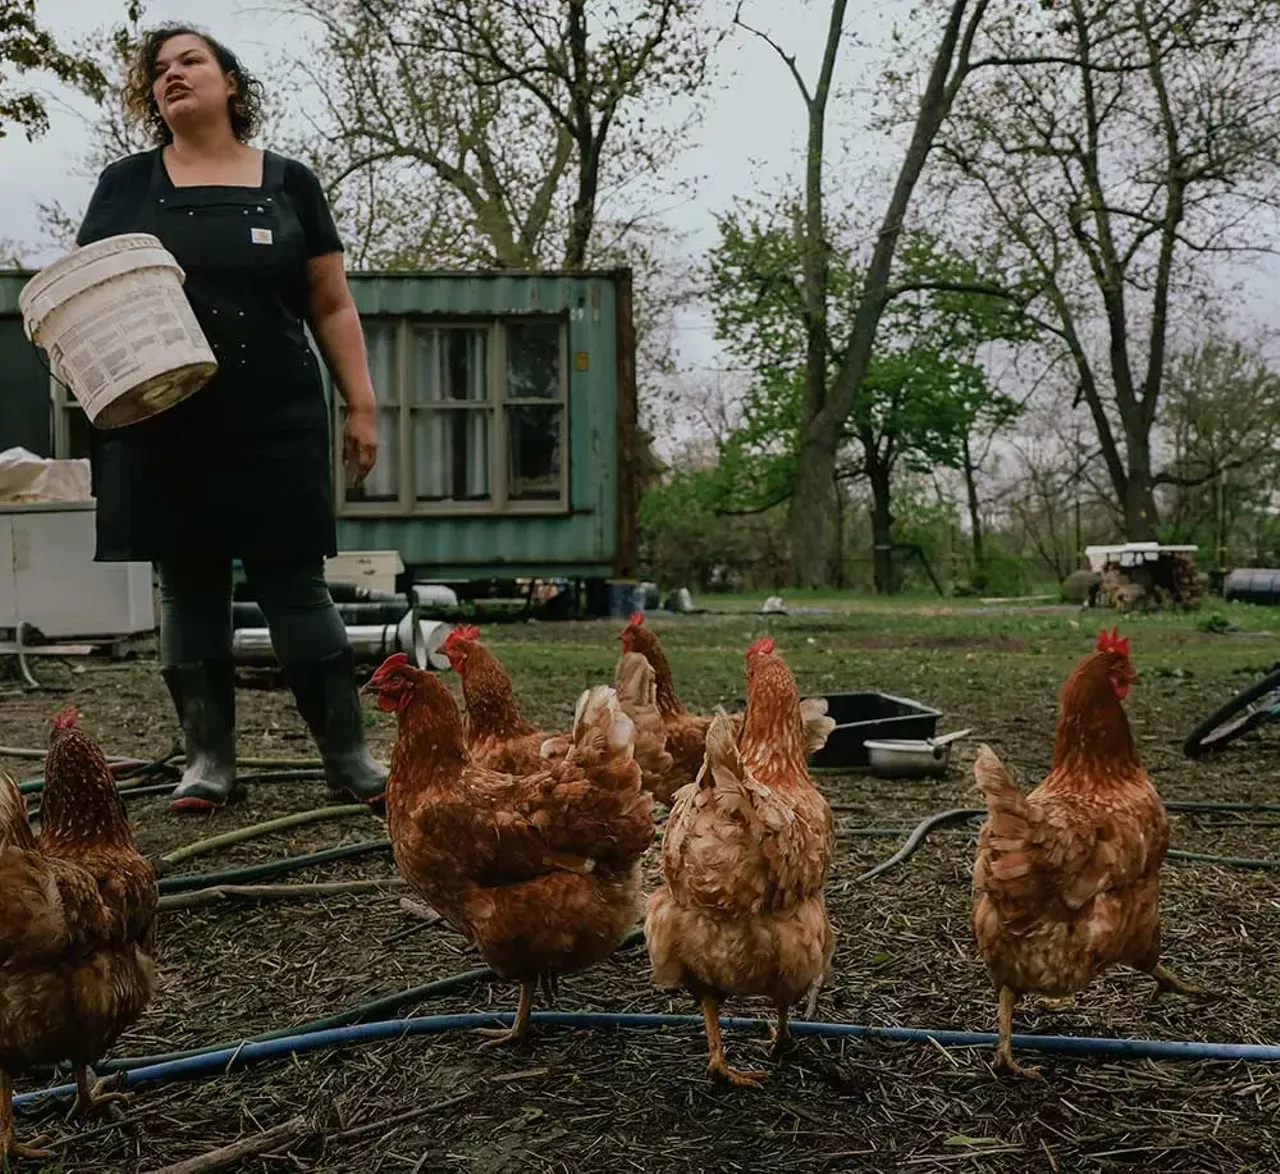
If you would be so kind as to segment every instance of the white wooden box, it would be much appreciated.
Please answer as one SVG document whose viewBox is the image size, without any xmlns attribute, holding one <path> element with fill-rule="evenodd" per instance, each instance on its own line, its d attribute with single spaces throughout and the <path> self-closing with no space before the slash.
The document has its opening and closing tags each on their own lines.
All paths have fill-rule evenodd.
<svg viewBox="0 0 1280 1174">
<path fill-rule="evenodd" d="M 125 636 L 154 630 L 156 626 L 150 562 L 95 563 L 95 502 L 0 503 L 0 628 L 16 628 L 21 621 L 32 625 L 48 638 Z"/>
<path fill-rule="evenodd" d="M 400 553 L 396 550 L 384 551 L 347 551 L 325 561 L 325 582 L 353 584 L 375 590 L 394 591 L 396 577 L 405 570 Z"/>
</svg>

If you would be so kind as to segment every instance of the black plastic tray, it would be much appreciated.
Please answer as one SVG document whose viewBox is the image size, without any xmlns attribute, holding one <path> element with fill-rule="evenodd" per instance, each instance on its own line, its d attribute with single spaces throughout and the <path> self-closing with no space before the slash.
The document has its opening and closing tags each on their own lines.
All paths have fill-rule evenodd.
<svg viewBox="0 0 1280 1174">
<path fill-rule="evenodd" d="M 828 714 L 837 723 L 823 748 L 810 756 L 810 766 L 817 768 L 867 767 L 868 755 L 864 742 L 869 739 L 926 739 L 936 736 L 941 712 L 914 701 L 878 692 L 827 694 Z"/>
</svg>

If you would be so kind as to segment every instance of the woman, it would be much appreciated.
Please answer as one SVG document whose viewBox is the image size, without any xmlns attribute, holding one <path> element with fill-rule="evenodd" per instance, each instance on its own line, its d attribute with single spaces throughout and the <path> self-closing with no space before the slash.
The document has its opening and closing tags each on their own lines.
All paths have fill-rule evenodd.
<svg viewBox="0 0 1280 1174">
<path fill-rule="evenodd" d="M 341 243 L 318 180 L 303 164 L 247 145 L 259 119 L 261 88 L 231 53 L 211 37 L 185 26 L 167 26 L 145 35 L 130 71 L 126 93 L 128 111 L 152 130 L 157 148 L 115 162 L 103 171 L 76 240 L 80 245 L 125 232 L 150 232 L 159 238 L 186 272 L 185 291 L 219 363 L 217 374 L 203 389 L 159 415 L 121 429 L 93 432 L 92 463 L 97 510 L 97 560 L 151 560 L 157 565 L 161 591 L 161 666 L 186 738 L 186 768 L 171 805 L 179 811 L 218 808 L 230 798 L 235 784 L 235 728 L 231 609 L 232 559 L 239 558 L 264 613 L 278 659 L 320 749 L 329 787 L 370 803 L 381 799 L 387 771 L 369 757 L 346 633 L 323 578 L 323 557 L 336 553 L 329 454 L 329 419 L 319 369 L 303 330 L 309 322 L 345 402 L 344 462 L 356 484 L 370 472 L 377 454 L 375 402 L 358 315 L 346 284 Z"/>
</svg>

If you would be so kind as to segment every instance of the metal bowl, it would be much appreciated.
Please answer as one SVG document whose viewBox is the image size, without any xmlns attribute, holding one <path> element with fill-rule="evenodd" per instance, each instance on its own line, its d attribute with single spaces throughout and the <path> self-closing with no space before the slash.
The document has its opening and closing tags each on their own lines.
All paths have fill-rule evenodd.
<svg viewBox="0 0 1280 1174">
<path fill-rule="evenodd" d="M 867 740 L 864 744 L 867 750 L 870 773 L 880 778 L 911 778 L 944 777 L 948 771 L 952 743 L 971 732 L 967 729 L 930 739 L 899 739 Z"/>
</svg>

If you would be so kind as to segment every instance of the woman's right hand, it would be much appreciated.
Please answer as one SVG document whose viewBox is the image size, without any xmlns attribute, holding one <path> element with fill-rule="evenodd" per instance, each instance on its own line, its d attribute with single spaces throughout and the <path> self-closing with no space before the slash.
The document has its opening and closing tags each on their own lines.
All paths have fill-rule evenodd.
<svg viewBox="0 0 1280 1174">
<path fill-rule="evenodd" d="M 360 488 L 375 465 L 378 451 L 377 422 L 376 406 L 372 402 L 347 408 L 343 439 L 343 461 L 347 472 L 349 488 Z"/>
</svg>

